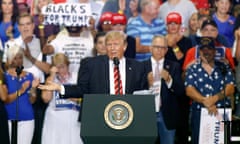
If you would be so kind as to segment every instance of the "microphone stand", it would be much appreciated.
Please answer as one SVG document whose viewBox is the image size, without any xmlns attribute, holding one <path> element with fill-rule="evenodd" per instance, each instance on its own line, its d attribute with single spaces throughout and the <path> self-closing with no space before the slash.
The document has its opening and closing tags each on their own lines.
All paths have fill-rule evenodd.
<svg viewBox="0 0 240 144">
<path fill-rule="evenodd" d="M 230 144 L 230 135 L 231 137 L 230 133 L 231 135 L 230 128 L 230 124 L 231 122 L 229 120 L 228 115 L 226 115 L 226 95 L 225 86 L 226 88 L 225 83 L 225 76 L 227 72 L 225 64 L 224 63 L 221 69 L 222 74 L 223 78 L 223 86 L 224 84 L 223 89 L 224 94 L 223 92 L 224 98 L 224 108 L 223 117 L 223 121 L 222 121 L 224 124 L 224 144 Z"/>
<path fill-rule="evenodd" d="M 11 144 L 17 144 L 17 139 L 18 135 L 17 130 L 18 132 L 18 123 L 19 111 L 18 107 L 19 109 L 19 90 L 17 90 L 17 94 L 16 105 L 16 119 L 14 120 L 12 120 L 12 128 L 11 137 L 12 135 L 11 140 Z M 20 76 L 21 72 L 22 74 L 23 67 L 21 66 L 22 67 L 18 67 L 16 68 L 17 78 L 18 84 L 17 88 L 20 88 L 20 82 L 19 84 Z"/>
</svg>

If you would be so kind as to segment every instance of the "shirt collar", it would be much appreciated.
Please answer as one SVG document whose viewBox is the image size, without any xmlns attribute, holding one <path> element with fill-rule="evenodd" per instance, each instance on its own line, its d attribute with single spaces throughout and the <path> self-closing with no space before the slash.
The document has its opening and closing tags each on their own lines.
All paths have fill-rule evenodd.
<svg viewBox="0 0 240 144">
<path fill-rule="evenodd" d="M 151 56 L 151 61 L 153 64 L 157 64 L 158 61 L 159 65 L 163 65 L 165 58 L 160 59 L 162 60 L 157 61 L 152 57 Z"/>
</svg>

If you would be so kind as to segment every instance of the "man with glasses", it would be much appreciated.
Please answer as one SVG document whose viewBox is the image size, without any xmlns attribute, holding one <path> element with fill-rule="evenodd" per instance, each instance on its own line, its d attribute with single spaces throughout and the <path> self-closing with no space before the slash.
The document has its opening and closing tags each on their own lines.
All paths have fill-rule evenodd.
<svg viewBox="0 0 240 144">
<path fill-rule="evenodd" d="M 180 65 L 176 62 L 165 59 L 165 56 L 168 50 L 166 37 L 159 35 L 153 37 L 151 45 L 149 49 L 152 55 L 148 60 L 144 61 L 145 69 L 148 74 L 148 79 L 149 89 L 152 90 L 155 95 L 155 105 L 157 117 L 158 134 L 159 134 L 161 144 L 174 144 L 175 134 L 177 124 L 179 116 L 179 104 L 177 99 L 184 94 L 184 87 L 183 82 L 181 78 L 181 70 Z"/>
</svg>

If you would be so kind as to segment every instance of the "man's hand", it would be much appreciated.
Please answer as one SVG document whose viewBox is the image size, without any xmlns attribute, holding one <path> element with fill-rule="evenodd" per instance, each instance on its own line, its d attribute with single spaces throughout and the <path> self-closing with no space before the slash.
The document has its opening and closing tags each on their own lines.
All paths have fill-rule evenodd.
<svg viewBox="0 0 240 144">
<path fill-rule="evenodd" d="M 206 108 L 208 109 L 208 113 L 211 115 L 215 115 L 215 117 L 218 113 L 216 105 L 211 105 L 213 106 Z"/>
<path fill-rule="evenodd" d="M 148 82 L 149 87 L 153 86 L 154 80 L 153 76 L 153 72 L 149 72 L 147 76 Z"/>
<path fill-rule="evenodd" d="M 207 107 L 207 108 L 212 106 L 215 105 L 215 104 L 217 100 L 215 96 L 211 96 L 207 97 L 204 97 L 203 102 L 202 102 L 205 107 Z"/>
<path fill-rule="evenodd" d="M 169 81 L 171 77 L 169 73 L 166 69 L 163 69 L 160 74 L 161 79 L 162 77 L 166 82 L 170 82 Z"/>
<path fill-rule="evenodd" d="M 61 91 L 61 85 L 60 85 L 56 83 L 51 81 L 46 81 L 48 82 L 44 85 L 39 85 L 38 88 L 42 90 L 44 90 L 55 91 L 53 90 Z"/>
</svg>

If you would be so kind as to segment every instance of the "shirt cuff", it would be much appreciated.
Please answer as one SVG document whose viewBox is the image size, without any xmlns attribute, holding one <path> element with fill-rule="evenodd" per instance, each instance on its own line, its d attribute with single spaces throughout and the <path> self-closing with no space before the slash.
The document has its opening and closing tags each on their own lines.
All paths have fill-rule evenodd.
<svg viewBox="0 0 240 144">
<path fill-rule="evenodd" d="M 65 89 L 63 85 L 59 86 L 61 87 L 60 91 L 60 95 L 65 95 Z"/>
<path fill-rule="evenodd" d="M 169 82 L 165 82 L 167 83 L 167 87 L 170 88 L 171 88 L 173 81 L 172 77 L 171 76 Z"/>
</svg>

